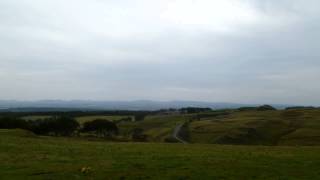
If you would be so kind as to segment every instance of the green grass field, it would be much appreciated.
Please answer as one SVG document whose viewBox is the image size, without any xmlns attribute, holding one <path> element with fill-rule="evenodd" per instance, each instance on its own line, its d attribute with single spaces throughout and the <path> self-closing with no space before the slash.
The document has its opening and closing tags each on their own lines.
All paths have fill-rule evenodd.
<svg viewBox="0 0 320 180">
<path fill-rule="evenodd" d="M 152 143 L 115 143 L 99 141 L 88 141 L 80 139 L 70 138 L 42 137 L 38 137 L 29 132 L 21 130 L 0 130 L 0 179 L 247 179 L 320 179 L 320 147 L 282 147 L 248 146 L 203 145 L 197 144 L 192 145 Z M 90 167 L 90 171 L 80 172 L 83 167 Z"/>
</svg>

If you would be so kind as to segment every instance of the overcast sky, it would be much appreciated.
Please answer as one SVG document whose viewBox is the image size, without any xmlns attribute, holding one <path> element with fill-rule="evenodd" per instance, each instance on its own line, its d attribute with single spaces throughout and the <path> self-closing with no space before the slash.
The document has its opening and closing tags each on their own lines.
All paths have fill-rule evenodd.
<svg viewBox="0 0 320 180">
<path fill-rule="evenodd" d="M 320 0 L 314 0 L 66 0 L 0 0 L 0 99 L 30 100 L 49 99 L 134 100 L 142 99 L 157 100 L 193 100 L 219 102 L 258 103 L 283 103 L 313 105 L 320 105 Z"/>
</svg>

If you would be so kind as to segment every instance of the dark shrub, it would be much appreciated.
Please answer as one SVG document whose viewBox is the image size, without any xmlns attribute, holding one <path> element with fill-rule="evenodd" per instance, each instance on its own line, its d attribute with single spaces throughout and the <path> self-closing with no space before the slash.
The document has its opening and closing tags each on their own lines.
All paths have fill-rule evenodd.
<svg viewBox="0 0 320 180">
<path fill-rule="evenodd" d="M 60 135 L 68 136 L 71 135 L 79 128 L 80 124 L 73 118 L 65 116 L 60 117 L 56 118 L 55 119 L 55 132 Z"/>
<path fill-rule="evenodd" d="M 30 126 L 30 130 L 37 134 L 45 135 L 68 136 L 72 135 L 79 127 L 79 123 L 74 119 L 69 117 L 65 117 L 64 116 L 60 117 L 54 117 L 46 119 L 38 120 L 34 121 L 30 121 L 31 125 Z"/>
<path fill-rule="evenodd" d="M 91 121 L 84 123 L 82 130 L 82 132 L 93 132 L 99 136 L 106 137 L 110 137 L 114 135 L 118 134 L 118 129 L 117 125 L 113 122 L 106 120 L 100 119 L 96 119 L 98 120 Z"/>
<path fill-rule="evenodd" d="M 51 119 L 38 119 L 40 120 L 32 121 L 30 122 L 31 126 L 30 124 L 30 130 L 34 132 L 36 134 L 45 135 L 49 135 L 53 130 L 53 123 Z"/>
<path fill-rule="evenodd" d="M 19 118 L 7 116 L 8 117 L 1 117 L 0 120 L 0 128 L 3 129 L 14 129 L 18 128 L 23 129 L 28 129 L 29 126 L 27 121 L 24 120 Z"/>
<path fill-rule="evenodd" d="M 295 106 L 293 107 L 287 107 L 286 110 L 306 110 L 315 109 L 315 107 L 311 106 Z"/>
<path fill-rule="evenodd" d="M 271 110 L 275 110 L 277 109 L 269 105 L 262 105 L 264 106 L 260 106 L 256 109 L 259 111 L 266 111 Z"/>
<path fill-rule="evenodd" d="M 275 110 L 277 109 L 269 105 L 261 105 L 263 106 L 255 107 L 242 107 L 237 109 L 240 111 L 256 111 L 254 110 L 261 111 Z"/>
<path fill-rule="evenodd" d="M 241 107 L 237 109 L 240 111 L 252 111 L 257 110 L 257 107 Z"/>
<path fill-rule="evenodd" d="M 196 113 L 205 112 L 212 111 L 212 109 L 210 108 L 206 108 L 192 107 L 188 107 L 186 108 L 182 108 L 181 107 L 180 112 L 189 114 Z"/>
</svg>

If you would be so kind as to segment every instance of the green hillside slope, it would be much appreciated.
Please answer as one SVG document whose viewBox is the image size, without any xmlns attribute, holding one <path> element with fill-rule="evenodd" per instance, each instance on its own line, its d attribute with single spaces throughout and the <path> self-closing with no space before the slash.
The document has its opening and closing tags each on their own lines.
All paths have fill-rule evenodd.
<svg viewBox="0 0 320 180">
<path fill-rule="evenodd" d="M 264 111 L 240 111 L 231 113 L 226 115 L 202 119 L 191 122 L 189 126 L 191 137 L 191 142 L 196 143 L 207 143 L 230 144 L 240 144 L 263 145 L 320 145 L 320 109 L 301 109 L 299 110 Z"/>
</svg>

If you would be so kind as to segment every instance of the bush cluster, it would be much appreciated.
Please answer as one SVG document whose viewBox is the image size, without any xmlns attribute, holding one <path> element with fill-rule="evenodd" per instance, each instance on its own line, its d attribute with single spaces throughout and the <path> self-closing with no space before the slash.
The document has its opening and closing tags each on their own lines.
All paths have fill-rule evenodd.
<svg viewBox="0 0 320 180">
<path fill-rule="evenodd" d="M 192 114 L 195 113 L 208 112 L 213 110 L 211 108 L 207 108 L 193 107 L 187 107 L 185 108 L 181 108 L 179 111 L 182 113 Z"/>
<path fill-rule="evenodd" d="M 237 109 L 240 111 L 268 111 L 277 110 L 277 109 L 269 105 L 261 105 L 263 106 L 253 107 L 243 107 Z"/>
<path fill-rule="evenodd" d="M 16 117 L 12 116 L 5 116 L 0 118 L 0 128 L 3 129 L 14 129 L 18 128 L 23 129 L 28 129 L 29 127 L 29 123 L 26 121 Z"/>
<path fill-rule="evenodd" d="M 92 132 L 99 136 L 100 137 L 110 137 L 114 135 L 117 135 L 119 131 L 117 125 L 113 122 L 106 120 L 101 119 L 97 119 L 97 120 L 85 122 L 82 129 L 80 130 L 83 132 Z"/>
<path fill-rule="evenodd" d="M 80 126 L 80 124 L 74 119 L 69 117 L 65 117 L 63 116 L 61 117 L 54 117 L 46 119 L 32 121 L 28 121 L 30 125 L 29 126 L 29 130 L 30 130 L 37 134 L 46 135 L 65 136 L 69 136 L 74 135 Z"/>
<path fill-rule="evenodd" d="M 24 129 L 29 130 L 39 135 L 63 136 L 71 136 L 79 133 L 80 132 L 85 132 L 94 133 L 100 137 L 109 137 L 118 134 L 118 129 L 117 125 L 113 122 L 105 120 L 99 120 L 99 119 L 85 123 L 81 129 L 80 125 L 74 118 L 66 116 L 55 116 L 50 118 L 35 120 L 25 120 L 18 117 L 10 116 L 12 117 L 0 117 L 0 129 Z"/>
</svg>

